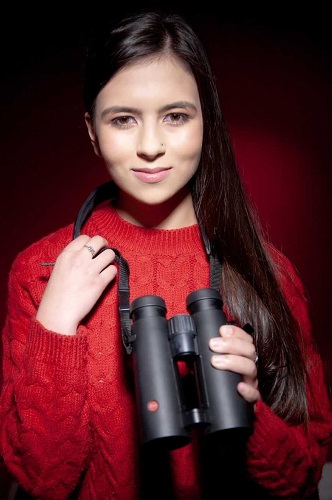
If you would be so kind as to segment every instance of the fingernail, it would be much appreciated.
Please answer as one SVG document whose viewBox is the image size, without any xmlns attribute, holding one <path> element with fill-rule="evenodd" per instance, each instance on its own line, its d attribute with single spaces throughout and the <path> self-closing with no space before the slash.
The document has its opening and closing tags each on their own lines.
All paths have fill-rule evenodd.
<svg viewBox="0 0 332 500">
<path fill-rule="evenodd" d="M 213 365 L 219 367 L 225 366 L 227 363 L 227 361 L 225 357 L 223 356 L 212 356 L 211 360 Z"/>
<path fill-rule="evenodd" d="M 221 327 L 222 333 L 222 334 L 227 335 L 232 335 L 233 333 L 233 327 L 230 325 L 225 325 Z"/>
<path fill-rule="evenodd" d="M 216 338 L 212 338 L 211 340 L 210 338 L 209 345 L 211 349 L 213 349 L 217 348 L 220 344 L 220 340 L 222 339 Z"/>
</svg>

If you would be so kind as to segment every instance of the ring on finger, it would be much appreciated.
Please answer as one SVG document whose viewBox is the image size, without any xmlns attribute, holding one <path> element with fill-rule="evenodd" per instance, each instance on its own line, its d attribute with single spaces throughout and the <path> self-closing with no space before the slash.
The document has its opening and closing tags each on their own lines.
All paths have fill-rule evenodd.
<svg viewBox="0 0 332 500">
<path fill-rule="evenodd" d="M 90 245 L 85 244 L 84 247 L 88 249 L 87 250 L 92 254 L 92 258 L 94 256 L 96 252 L 94 248 Z"/>
</svg>

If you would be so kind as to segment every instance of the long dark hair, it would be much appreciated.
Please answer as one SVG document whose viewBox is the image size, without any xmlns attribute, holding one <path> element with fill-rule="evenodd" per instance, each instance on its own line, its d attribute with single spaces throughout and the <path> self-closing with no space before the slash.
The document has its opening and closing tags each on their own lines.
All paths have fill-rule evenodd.
<svg viewBox="0 0 332 500">
<path fill-rule="evenodd" d="M 84 102 L 87 111 L 93 116 L 95 99 L 102 88 L 119 69 L 133 62 L 156 54 L 169 53 L 174 54 L 188 66 L 195 78 L 200 95 L 204 124 L 204 137 L 200 165 L 193 180 L 192 191 L 195 209 L 216 254 L 222 263 L 221 290 L 225 304 L 232 317 L 241 325 L 249 322 L 254 328 L 254 340 L 259 357 L 258 366 L 259 385 L 263 400 L 281 417 L 292 423 L 309 420 L 306 393 L 306 371 L 304 358 L 300 348 L 299 335 L 300 329 L 282 294 L 277 276 L 276 252 L 266 242 L 255 214 L 246 197 L 237 167 L 228 132 L 222 114 L 216 81 L 202 43 L 185 19 L 180 15 L 155 12 L 144 12 L 126 18 L 119 24 L 94 36 L 87 52 L 84 77 Z"/>
</svg>

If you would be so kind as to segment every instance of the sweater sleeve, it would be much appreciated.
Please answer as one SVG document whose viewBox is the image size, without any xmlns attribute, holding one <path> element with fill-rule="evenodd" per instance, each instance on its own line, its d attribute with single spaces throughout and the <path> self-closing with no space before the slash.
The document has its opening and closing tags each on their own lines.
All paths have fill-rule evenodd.
<svg viewBox="0 0 332 500">
<path fill-rule="evenodd" d="M 300 425 L 290 425 L 280 418 L 263 402 L 259 402 L 256 407 L 254 431 L 248 442 L 248 462 L 249 472 L 256 482 L 270 492 L 273 496 L 296 499 L 309 498 L 315 491 L 322 475 L 322 469 L 327 457 L 332 436 L 332 420 L 331 403 L 328 396 L 325 375 L 321 358 L 315 346 L 311 330 L 311 321 L 309 315 L 307 302 L 301 280 L 291 264 L 285 257 L 281 255 L 288 274 L 281 277 L 281 285 L 286 298 L 299 327 L 299 345 L 303 345 L 304 356 L 307 361 L 307 367 L 309 379 L 307 391 L 310 419 L 308 426 Z"/>
<path fill-rule="evenodd" d="M 36 310 L 46 282 L 45 276 L 39 276 L 37 271 L 33 271 L 26 260 L 16 259 L 10 271 L 8 293 L 8 310 L 2 337 L 3 347 L 3 381 L 0 404 L 0 451 L 8 469 L 27 492 L 41 499 L 65 499 L 73 491 L 84 469 L 90 445 L 89 421 L 87 399 L 87 376 L 86 365 L 87 335 L 84 327 L 80 327 L 76 336 L 67 336 L 46 330 L 35 318 Z"/>
</svg>

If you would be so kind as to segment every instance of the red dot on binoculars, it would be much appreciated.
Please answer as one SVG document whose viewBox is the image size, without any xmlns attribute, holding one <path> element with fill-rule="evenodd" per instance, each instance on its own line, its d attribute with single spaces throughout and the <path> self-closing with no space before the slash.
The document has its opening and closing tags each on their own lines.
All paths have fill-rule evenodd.
<svg viewBox="0 0 332 500">
<path fill-rule="evenodd" d="M 157 401 L 156 400 L 152 400 L 147 403 L 147 407 L 148 411 L 153 412 L 157 411 L 159 409 L 159 405 Z"/>
</svg>

